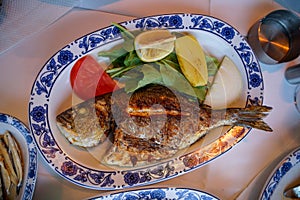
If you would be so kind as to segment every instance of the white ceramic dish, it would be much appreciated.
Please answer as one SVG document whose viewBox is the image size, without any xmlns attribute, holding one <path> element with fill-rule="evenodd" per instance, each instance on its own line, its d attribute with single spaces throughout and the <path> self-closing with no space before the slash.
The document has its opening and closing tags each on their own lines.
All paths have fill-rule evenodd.
<svg viewBox="0 0 300 200">
<path fill-rule="evenodd" d="M 218 198 L 212 195 L 202 191 L 192 189 L 180 188 L 152 188 L 150 189 L 144 189 L 136 190 L 121 192 L 116 193 L 105 196 L 101 196 L 92 198 L 89 200 L 108 200 L 129 199 L 154 199 L 161 200 L 168 199 L 185 200 L 189 199 L 196 200 L 218 200 Z"/>
<path fill-rule="evenodd" d="M 285 190 L 294 186 L 298 184 L 300 184 L 300 148 L 298 148 L 294 150 L 288 155 L 278 164 L 269 177 L 261 193 L 260 198 L 262 200 L 268 200 L 285 199 L 284 195 L 283 194 Z"/>
<path fill-rule="evenodd" d="M 24 169 L 24 177 L 23 184 L 17 197 L 17 199 L 32 199 L 33 194 L 35 189 L 35 185 L 37 176 L 37 151 L 36 146 L 33 140 L 33 138 L 28 128 L 20 121 L 14 117 L 6 114 L 0 113 L 0 134 L 4 134 L 6 130 L 10 131 L 10 132 L 17 141 L 19 145 L 22 152 L 22 156 Z"/>
<path fill-rule="evenodd" d="M 87 54 L 95 56 L 100 51 L 109 49 L 123 41 L 117 27 L 110 26 L 88 34 L 68 44 L 50 58 L 40 71 L 33 85 L 29 105 L 29 119 L 30 127 L 39 150 L 46 161 L 53 169 L 65 179 L 78 185 L 92 189 L 105 190 L 118 189 L 155 183 L 181 175 L 202 166 L 223 154 L 248 134 L 248 128 L 241 135 L 235 136 L 233 128 L 223 136 L 219 134 L 210 134 L 194 146 L 179 155 L 151 166 L 140 167 L 131 169 L 111 168 L 101 165 L 88 151 L 70 144 L 62 135 L 56 126 L 56 116 L 62 111 L 70 107 L 78 101 L 72 95 L 72 91 L 69 81 L 70 71 L 76 60 Z M 259 65 L 251 49 L 241 34 L 228 24 L 218 19 L 209 16 L 193 14 L 166 14 L 141 18 L 120 23 L 130 30 L 139 29 L 166 28 L 172 31 L 181 31 L 188 32 L 194 35 L 207 53 L 214 56 L 220 60 L 226 55 L 238 66 L 244 81 L 244 89 L 241 98 L 237 102 L 238 106 L 244 107 L 251 100 L 262 103 L 264 90 L 263 79 Z"/>
</svg>

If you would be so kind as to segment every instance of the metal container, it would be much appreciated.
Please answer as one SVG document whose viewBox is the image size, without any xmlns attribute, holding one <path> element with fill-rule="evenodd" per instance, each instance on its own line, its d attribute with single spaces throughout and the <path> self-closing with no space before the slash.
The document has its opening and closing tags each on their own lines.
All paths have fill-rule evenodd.
<svg viewBox="0 0 300 200">
<path fill-rule="evenodd" d="M 294 103 L 296 108 L 299 112 L 300 114 L 300 85 L 297 85 L 295 89 L 294 98 Z"/>
<path fill-rule="evenodd" d="M 300 55 L 300 17 L 294 13 L 290 11 L 286 10 L 276 10 L 266 15 L 263 19 L 259 20 L 249 29 L 247 38 L 248 42 L 252 48 L 257 57 L 262 63 L 269 64 L 274 64 L 291 61 L 296 58 Z"/>
<path fill-rule="evenodd" d="M 287 68 L 285 72 L 285 77 L 287 81 L 291 84 L 300 84 L 300 64 L 297 64 L 297 65 Z"/>
</svg>

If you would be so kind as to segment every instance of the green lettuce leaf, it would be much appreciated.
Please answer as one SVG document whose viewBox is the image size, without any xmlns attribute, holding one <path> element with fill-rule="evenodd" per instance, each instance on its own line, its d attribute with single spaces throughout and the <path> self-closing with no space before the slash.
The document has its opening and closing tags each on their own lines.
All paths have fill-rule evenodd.
<svg viewBox="0 0 300 200">
<path fill-rule="evenodd" d="M 162 78 L 161 74 L 153 64 L 144 64 L 134 68 L 134 69 L 125 74 L 125 79 L 122 80 L 122 83 L 124 80 L 125 84 L 125 91 L 129 93 L 134 91 L 149 84 L 163 84 Z"/>
</svg>

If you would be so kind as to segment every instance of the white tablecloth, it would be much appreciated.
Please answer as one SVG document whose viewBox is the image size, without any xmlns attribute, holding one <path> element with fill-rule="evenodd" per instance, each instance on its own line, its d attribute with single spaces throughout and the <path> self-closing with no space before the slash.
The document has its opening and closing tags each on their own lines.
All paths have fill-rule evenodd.
<svg viewBox="0 0 300 200">
<path fill-rule="evenodd" d="M 148 15 L 179 12 L 207 14 L 224 20 L 246 35 L 249 28 L 255 21 L 271 11 L 283 7 L 270 0 L 203 0 L 199 1 L 189 0 L 182 1 L 178 0 L 143 0 L 123 0 L 119 1 L 106 1 L 105 5 L 93 5 L 96 10 L 73 9 L 49 26 L 41 31 L 32 34 L 17 45 L 0 56 L 0 89 L 1 95 L 0 112 L 8 113 L 20 119 L 28 125 L 28 104 L 31 87 L 40 69 L 51 56 L 71 41 L 90 32 L 109 25 L 113 22 L 119 22 L 131 19 L 135 16 L 139 17 Z M 274 109 L 266 120 L 273 129 L 273 134 L 257 130 L 251 130 L 250 134 L 231 150 L 208 164 L 200 168 L 182 176 L 155 184 L 155 187 L 179 187 L 196 188 L 212 194 L 222 199 L 257 199 L 260 192 L 267 178 L 274 167 L 286 154 L 296 147 L 300 146 L 300 114 L 296 112 L 293 102 L 294 86 L 288 84 L 284 77 L 284 72 L 287 67 L 297 63 L 299 59 L 292 62 L 270 66 L 261 64 L 264 80 L 264 104 L 272 106 Z M 45 163 L 41 156 L 39 156 L 38 177 L 33 199 L 81 199 L 112 192 L 96 191 L 83 188 L 70 183 L 59 176 Z"/>
</svg>

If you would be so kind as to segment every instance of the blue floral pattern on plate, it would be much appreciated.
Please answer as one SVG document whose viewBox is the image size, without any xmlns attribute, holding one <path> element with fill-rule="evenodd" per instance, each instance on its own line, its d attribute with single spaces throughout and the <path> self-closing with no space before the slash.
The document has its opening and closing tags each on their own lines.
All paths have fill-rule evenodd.
<svg viewBox="0 0 300 200">
<path fill-rule="evenodd" d="M 6 114 L 0 113 L 0 125 L 1 127 L 1 123 L 11 126 L 18 130 L 21 136 L 22 135 L 25 139 L 27 144 L 28 156 L 28 170 L 24 175 L 24 179 L 23 186 L 25 188 L 20 190 L 24 190 L 24 191 L 21 198 L 23 200 L 27 200 L 32 199 L 35 188 L 36 181 L 37 175 L 37 150 L 32 135 L 27 127 L 20 121 L 16 118 L 12 116 Z"/>
<path fill-rule="evenodd" d="M 284 158 L 280 164 L 276 167 L 271 175 L 268 180 L 264 188 L 260 198 L 262 200 L 270 200 L 277 186 L 282 179 L 286 174 L 288 172 L 294 167 L 297 165 L 300 165 L 300 148 L 297 148 Z"/>
<path fill-rule="evenodd" d="M 113 189 L 118 189 L 154 183 L 181 175 L 199 167 L 205 164 L 224 153 L 241 140 L 250 131 L 246 129 L 241 137 L 235 139 L 232 144 L 222 145 L 222 151 L 214 154 L 210 157 L 203 158 L 199 157 L 201 152 L 190 153 L 158 164 L 153 166 L 127 170 L 107 170 L 95 169 L 81 164 L 68 155 L 58 143 L 56 140 L 55 134 L 60 134 L 52 131 L 57 127 L 51 127 L 49 109 L 51 103 L 52 91 L 57 81 L 69 68 L 69 66 L 82 56 L 95 52 L 100 48 L 115 42 L 123 41 L 120 32 L 113 26 L 109 26 L 86 35 L 77 39 L 64 47 L 48 60 L 38 75 L 32 87 L 31 96 L 29 103 L 29 119 L 30 127 L 39 150 L 46 161 L 54 170 L 64 178 L 78 185 L 92 189 L 104 190 Z M 134 19 L 120 24 L 131 30 L 137 29 L 144 30 L 159 28 L 168 29 L 174 31 L 192 31 L 200 34 L 204 32 L 214 36 L 225 42 L 238 58 L 242 65 L 246 75 L 247 95 L 246 105 L 251 99 L 261 103 L 263 102 L 263 79 L 259 65 L 251 49 L 241 34 L 227 23 L 215 18 L 209 16 L 193 14 L 168 14 Z M 215 145 L 219 145 L 213 143 L 209 149 L 213 149 Z"/>
<path fill-rule="evenodd" d="M 192 189 L 180 188 L 153 188 L 149 189 L 144 189 L 131 191 L 121 192 L 104 196 L 95 197 L 89 200 L 153 200 L 151 199 L 160 200 L 169 200 L 173 199 L 180 200 L 218 200 L 218 198 L 212 195 L 202 191 Z"/>
</svg>

